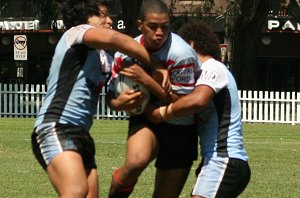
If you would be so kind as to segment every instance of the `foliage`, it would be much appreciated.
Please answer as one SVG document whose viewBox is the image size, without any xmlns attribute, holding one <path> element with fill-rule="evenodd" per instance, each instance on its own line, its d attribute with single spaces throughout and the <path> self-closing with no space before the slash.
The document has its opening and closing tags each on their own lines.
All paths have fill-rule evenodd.
<svg viewBox="0 0 300 198">
<path fill-rule="evenodd" d="M 195 4 L 196 1 L 190 1 L 189 5 L 185 4 L 185 8 L 179 14 L 177 11 L 177 15 L 190 16 L 195 16 L 201 19 L 206 20 L 205 16 L 210 16 L 215 17 L 215 21 L 220 20 L 224 21 L 225 35 L 224 41 L 229 45 L 227 49 L 228 55 L 228 65 L 236 79 L 240 89 L 248 90 L 252 90 L 256 88 L 257 78 L 255 63 L 257 45 L 262 26 L 270 10 L 270 1 L 262 0 L 230 0 L 222 1 L 224 6 L 220 8 L 216 8 L 216 1 L 211 0 L 197 1 L 198 2 L 204 2 Z M 173 0 L 170 8 L 175 10 L 177 1 Z M 181 21 L 186 21 L 187 18 L 181 17 Z M 221 0 L 217 2 L 221 4 Z M 173 10 L 172 13 L 176 13 Z"/>
<path fill-rule="evenodd" d="M 252 175 L 250 183 L 245 192 L 240 196 L 241 198 L 252 197 L 268 198 L 269 197 L 298 197 L 300 192 L 300 157 L 299 153 L 300 149 L 300 126 L 285 125 L 277 124 L 244 124 L 245 145 L 250 157 L 250 165 L 252 169 Z M 0 173 L 0 190 L 2 198 L 45 197 L 57 197 L 45 173 L 34 158 L 31 149 L 30 137 L 34 121 L 33 119 L 1 118 L 0 125 L 1 129 L 0 134 L 0 162 L 1 166 Z M 100 188 L 100 197 L 106 197 L 110 183 L 112 171 L 123 163 L 125 148 L 127 129 L 127 121 L 105 120 L 95 120 L 91 132 L 96 144 L 96 160 L 98 165 Z M 131 198 L 144 197 L 151 197 L 153 187 L 155 169 L 152 163 L 142 174 Z M 191 173 L 180 197 L 183 198 L 189 198 L 191 190 L 195 180 L 194 172 L 198 164 L 198 162 L 193 165 Z"/>
<path fill-rule="evenodd" d="M 47 1 L 42 1 L 41 6 L 41 23 L 44 23 L 48 25 L 52 25 L 52 21 L 56 21 L 58 19 L 60 12 L 60 3 L 59 5 L 60 0 L 45 0 Z M 55 30 L 55 25 L 54 28 Z"/>
<path fill-rule="evenodd" d="M 179 1 L 177 0 L 171 0 L 169 8 L 170 8 L 170 12 L 171 16 L 173 16 L 177 14 L 181 15 L 185 15 L 202 18 L 203 16 L 203 15 L 211 13 L 211 10 L 214 8 L 215 4 L 214 0 L 205 0 L 203 1 L 199 4 L 194 4 L 198 1 L 196 0 L 191 0 L 189 4 L 186 4 L 182 6 L 181 5 L 180 11 L 177 5 L 178 5 Z"/>
<path fill-rule="evenodd" d="M 235 25 L 237 22 L 238 16 L 239 18 L 242 14 L 240 1 L 231 0 L 227 0 L 228 4 L 223 13 L 222 13 L 215 19 L 220 20 L 222 20 L 222 18 L 225 22 L 225 34 L 228 40 L 234 36 L 235 29 Z"/>
<path fill-rule="evenodd" d="M 176 6 L 179 1 L 177 0 L 171 0 L 170 5 L 171 15 L 177 14 L 178 15 L 185 15 L 203 18 L 203 16 L 217 15 L 215 20 L 225 20 L 225 25 L 224 23 L 226 36 L 228 38 L 233 38 L 235 34 L 237 28 L 240 28 L 241 23 L 243 27 L 246 27 L 253 19 L 262 0 L 226 0 L 225 7 L 216 7 L 215 0 L 207 0 L 201 1 L 203 3 L 196 4 L 194 3 L 199 1 L 193 0 L 188 4 L 182 6 L 180 11 L 178 11 L 178 6 Z"/>
</svg>

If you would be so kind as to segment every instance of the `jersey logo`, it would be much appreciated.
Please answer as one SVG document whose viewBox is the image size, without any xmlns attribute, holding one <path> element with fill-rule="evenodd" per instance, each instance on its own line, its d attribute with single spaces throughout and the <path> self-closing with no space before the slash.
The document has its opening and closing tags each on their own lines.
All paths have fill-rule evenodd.
<svg viewBox="0 0 300 198">
<path fill-rule="evenodd" d="M 175 85 L 188 86 L 186 87 L 193 86 L 194 86 L 195 81 L 194 78 L 194 64 L 192 63 L 190 64 L 183 65 L 176 67 L 175 67 L 171 69 L 171 74 L 170 79 L 172 84 Z"/>
<path fill-rule="evenodd" d="M 216 82 L 217 76 L 217 74 L 215 72 L 211 71 L 202 71 L 200 77 L 200 79 L 205 81 Z"/>
</svg>

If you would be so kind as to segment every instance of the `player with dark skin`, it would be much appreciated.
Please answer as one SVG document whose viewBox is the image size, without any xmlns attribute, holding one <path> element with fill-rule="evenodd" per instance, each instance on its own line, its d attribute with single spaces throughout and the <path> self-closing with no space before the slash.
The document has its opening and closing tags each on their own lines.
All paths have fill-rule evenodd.
<svg viewBox="0 0 300 198">
<path fill-rule="evenodd" d="M 134 186 L 143 170 L 148 166 L 150 162 L 156 158 L 156 173 L 153 197 L 170 198 L 178 197 L 184 185 L 190 170 L 191 166 L 197 155 L 197 139 L 196 130 L 194 130 L 186 136 L 182 136 L 181 129 L 187 127 L 187 131 L 193 129 L 190 118 L 184 118 L 176 124 L 165 123 L 159 126 L 155 126 L 149 122 L 143 116 L 131 116 L 129 123 L 129 131 L 126 148 L 126 158 L 124 164 L 114 172 L 109 197 L 128 197 L 133 190 Z M 172 77 L 171 81 L 172 85 L 172 92 L 171 96 L 173 100 L 180 96 L 192 91 L 195 72 L 199 67 L 196 54 L 191 47 L 178 36 L 170 32 L 170 21 L 168 9 L 162 1 L 156 0 L 149 0 L 144 2 L 141 11 L 140 17 L 137 23 L 139 29 L 143 34 L 135 39 L 144 45 L 149 52 L 162 61 Z M 155 84 L 146 82 L 150 77 L 137 64 L 129 67 L 121 69 L 120 74 L 125 75 L 134 80 L 143 84 Z M 189 75 L 188 78 L 192 80 L 187 83 L 175 81 L 187 77 L 183 75 Z M 170 101 L 169 95 L 165 95 L 168 97 L 158 97 L 164 101 Z M 184 145 L 179 146 L 178 139 L 185 139 Z M 171 133 L 174 128 L 177 132 Z M 111 99 L 107 102 L 115 100 Z"/>
</svg>

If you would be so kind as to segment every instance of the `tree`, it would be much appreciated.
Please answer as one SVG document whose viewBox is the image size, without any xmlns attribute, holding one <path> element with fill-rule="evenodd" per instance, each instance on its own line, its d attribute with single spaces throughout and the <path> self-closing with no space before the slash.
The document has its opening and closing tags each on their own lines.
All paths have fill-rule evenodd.
<svg viewBox="0 0 300 198">
<path fill-rule="evenodd" d="M 231 67 L 234 75 L 238 83 L 239 89 L 246 90 L 250 90 L 257 89 L 257 85 L 256 64 L 255 65 L 257 43 L 259 42 L 259 36 L 261 32 L 262 27 L 270 10 L 270 1 L 262 0 L 243 0 L 239 1 L 235 1 L 236 5 L 232 5 L 240 8 L 240 12 L 234 16 L 227 18 L 227 35 L 228 39 L 231 43 L 232 61 Z"/>
<path fill-rule="evenodd" d="M 208 13 L 215 13 L 215 20 L 219 20 L 223 19 L 225 22 L 225 39 L 229 45 L 228 49 L 231 55 L 229 65 L 231 70 L 237 81 L 239 88 L 245 90 L 256 89 L 256 70 L 255 66 L 256 48 L 257 43 L 262 26 L 270 9 L 270 5 L 271 1 L 265 0 L 226 0 L 226 7 L 216 8 L 217 0 L 204 0 L 200 5 L 192 5 L 197 1 L 192 1 L 190 6 L 187 5 L 187 10 L 181 11 L 181 15 L 197 16 L 201 19 L 202 17 L 204 21 Z M 176 4 L 179 0 L 171 0 L 171 9 L 173 13 L 176 9 Z"/>
<path fill-rule="evenodd" d="M 40 8 L 41 23 L 45 24 L 47 26 L 52 26 L 53 30 L 55 30 L 57 29 L 56 22 L 59 16 L 60 12 L 60 0 L 45 0 L 47 1 L 42 1 L 39 5 L 41 9 Z M 37 2 L 39 2 L 38 0 Z"/>
</svg>

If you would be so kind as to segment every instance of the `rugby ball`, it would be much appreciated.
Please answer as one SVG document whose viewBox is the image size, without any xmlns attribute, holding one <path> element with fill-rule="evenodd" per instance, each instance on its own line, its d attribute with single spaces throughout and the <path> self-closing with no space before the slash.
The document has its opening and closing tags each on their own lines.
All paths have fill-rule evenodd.
<svg viewBox="0 0 300 198">
<path fill-rule="evenodd" d="M 117 93 L 116 94 L 117 96 L 121 93 L 125 91 L 130 90 L 141 91 L 143 94 L 143 98 L 144 96 L 142 103 L 134 108 L 126 112 L 130 115 L 138 115 L 142 114 L 148 103 L 150 98 L 150 94 L 149 92 L 144 86 L 137 82 L 132 80 L 127 77 L 123 75 L 118 75 L 118 76 L 115 82 L 115 89 Z"/>
</svg>

